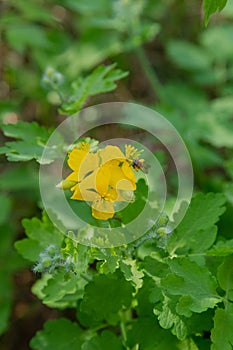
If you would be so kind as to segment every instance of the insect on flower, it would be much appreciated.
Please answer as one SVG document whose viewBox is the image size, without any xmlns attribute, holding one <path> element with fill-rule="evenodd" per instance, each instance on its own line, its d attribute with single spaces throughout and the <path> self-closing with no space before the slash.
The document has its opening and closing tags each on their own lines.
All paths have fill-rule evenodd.
<svg viewBox="0 0 233 350">
<path fill-rule="evenodd" d="M 144 159 L 139 159 L 137 158 L 132 160 L 132 164 L 131 164 L 133 168 L 137 171 L 140 170 L 145 173 L 147 174 L 148 172 L 148 168 L 149 170 L 150 165 L 146 164 L 145 163 Z"/>
<path fill-rule="evenodd" d="M 144 150 L 137 150 L 134 146 L 128 145 L 125 146 L 125 151 L 126 157 L 131 166 L 137 171 L 141 170 L 142 172 L 147 173 L 150 166 L 151 165 L 145 164 L 145 159 L 140 159 L 139 157 L 143 151 Z"/>
</svg>

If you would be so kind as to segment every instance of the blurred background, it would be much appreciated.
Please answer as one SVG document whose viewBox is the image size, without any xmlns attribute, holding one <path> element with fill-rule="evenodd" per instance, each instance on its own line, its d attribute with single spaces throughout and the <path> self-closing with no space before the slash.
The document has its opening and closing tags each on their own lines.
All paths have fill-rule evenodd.
<svg viewBox="0 0 233 350">
<path fill-rule="evenodd" d="M 211 191 L 225 191 L 229 202 L 229 209 L 222 220 L 222 225 L 227 234 L 233 223 L 233 187 L 229 183 L 233 177 L 233 4 L 230 0 L 223 11 L 212 16 L 209 24 L 205 28 L 202 1 L 198 0 L 84 0 L 1 0 L 0 5 L 0 27 L 1 43 L 0 66 L 0 123 L 15 123 L 20 120 L 35 121 L 47 127 L 57 126 L 63 117 L 58 112 L 59 100 L 55 92 L 44 89 L 41 80 L 47 67 L 52 67 L 66 76 L 67 85 L 81 76 L 85 76 L 99 64 L 110 64 L 116 62 L 119 68 L 129 72 L 128 76 L 119 81 L 114 92 L 98 95 L 88 99 L 85 106 L 103 102 L 120 101 L 134 101 L 154 108 L 168 118 L 178 130 L 185 141 L 191 155 L 195 174 L 195 188 L 204 192 Z M 16 349 L 25 350 L 29 349 L 28 342 L 45 321 L 65 313 L 47 308 L 32 294 L 30 289 L 36 278 L 29 264 L 14 251 L 13 242 L 24 235 L 20 220 L 25 217 L 40 216 L 40 199 L 38 185 L 38 165 L 33 162 L 25 163 L 7 163 L 5 156 L 1 156 L 0 165 L 0 286 L 0 350 Z M 1 145 L 7 139 L 1 133 Z"/>
</svg>

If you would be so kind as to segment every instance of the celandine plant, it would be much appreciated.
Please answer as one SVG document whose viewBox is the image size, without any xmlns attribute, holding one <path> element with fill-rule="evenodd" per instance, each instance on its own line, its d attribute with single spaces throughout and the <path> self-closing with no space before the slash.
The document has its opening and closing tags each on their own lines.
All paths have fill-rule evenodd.
<svg viewBox="0 0 233 350">
<path fill-rule="evenodd" d="M 22 220 L 27 237 L 17 242 L 14 246 L 22 256 L 32 262 L 34 272 L 40 277 L 31 290 L 49 307 L 63 310 L 69 308 L 75 310 L 76 321 L 63 317 L 46 322 L 43 330 L 38 331 L 30 343 L 32 349 L 115 349 L 184 349 L 227 348 L 232 342 L 233 311 L 232 302 L 232 260 L 233 246 L 231 241 L 225 241 L 218 236 L 216 223 L 224 211 L 225 196 L 221 194 L 197 194 L 192 198 L 189 208 L 181 202 L 178 213 L 171 218 L 168 205 L 166 214 L 160 210 L 159 196 L 149 198 L 148 192 L 153 181 L 146 182 L 147 177 L 156 180 L 156 174 L 153 169 L 153 161 L 148 162 L 149 168 L 145 175 L 146 163 L 139 148 L 121 140 L 121 145 L 109 144 L 103 145 L 92 139 L 87 137 L 67 145 L 63 138 L 59 138 L 58 147 L 52 147 L 48 140 L 52 135 L 34 123 L 30 124 L 21 122 L 17 125 L 4 125 L 4 132 L 9 135 L 15 130 L 21 130 L 20 137 L 23 141 L 13 142 L 18 153 L 13 152 L 12 141 L 6 144 L 5 152 L 10 157 L 24 158 L 17 145 L 28 142 L 25 130 L 33 130 L 37 137 L 30 141 L 39 144 L 33 157 L 39 160 L 46 169 L 53 166 L 60 157 L 65 168 L 67 162 L 70 170 L 57 181 L 56 172 L 52 172 L 52 191 L 70 203 L 76 203 L 75 212 L 78 227 L 80 214 L 83 225 L 76 230 L 71 229 L 63 231 L 67 222 L 62 215 L 63 208 L 56 209 L 56 197 L 52 207 L 46 207 L 41 220 L 36 218 Z M 147 212 L 146 225 L 137 223 L 130 227 L 130 222 L 134 221 L 146 204 L 151 207 Z M 111 241 L 114 230 L 119 230 L 120 241 Z M 77 129 L 82 126 L 77 123 L 73 123 Z M 154 119 L 157 130 L 160 124 Z M 160 183 L 156 182 L 154 187 L 160 187 Z M 143 124 L 147 119 L 144 113 Z M 124 205 L 118 208 L 119 203 Z"/>
<path fill-rule="evenodd" d="M 59 310 L 61 317 L 45 323 L 43 329 L 38 331 L 29 344 L 31 348 L 37 350 L 61 349 L 78 350 L 165 350 L 170 349 L 189 350 L 230 350 L 233 345 L 233 240 L 224 234 L 222 226 L 217 224 L 225 210 L 226 200 L 224 193 L 196 193 L 189 204 L 191 175 L 183 165 L 187 160 L 186 154 L 174 133 L 156 117 L 145 117 L 145 110 L 127 106 L 125 113 L 132 126 L 153 131 L 153 126 L 159 132 L 148 139 L 154 145 L 156 136 L 168 149 L 177 168 L 179 189 L 175 195 L 174 182 L 167 180 L 167 197 L 164 184 L 159 165 L 157 148 L 147 151 L 147 142 L 140 147 L 134 140 L 108 140 L 107 144 L 100 143 L 89 134 L 80 131 L 83 127 L 82 113 L 76 118 L 71 115 L 81 109 L 87 97 L 115 89 L 115 81 L 128 75 L 112 66 L 100 66 L 68 91 L 64 77 L 50 67 L 43 78 L 43 85 L 50 90 L 57 93 L 61 104 L 60 110 L 70 115 L 73 136 L 67 139 L 60 129 L 55 132 L 37 124 L 24 122 L 2 125 L 4 134 L 16 140 L 7 142 L 1 150 L 10 161 L 26 161 L 34 159 L 46 170 L 41 170 L 41 191 L 44 208 L 42 218 L 24 219 L 22 223 L 27 237 L 15 243 L 16 250 L 30 262 L 38 278 L 31 291 L 47 306 Z M 205 0 L 207 17 L 225 5 Z M 93 128 L 98 109 L 85 112 Z M 63 316 L 66 309 L 72 309 L 75 315 L 72 320 Z M 111 123 L 115 120 L 116 109 L 112 108 Z M 165 166 L 172 166 L 170 159 Z M 173 181 L 176 173 L 171 171 Z M 70 169 L 66 169 L 67 162 Z"/>
</svg>

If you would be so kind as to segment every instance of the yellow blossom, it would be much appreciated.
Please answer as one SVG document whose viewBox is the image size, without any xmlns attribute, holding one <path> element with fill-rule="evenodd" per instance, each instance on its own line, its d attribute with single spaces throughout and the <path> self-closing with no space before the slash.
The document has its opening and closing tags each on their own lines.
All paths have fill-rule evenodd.
<svg viewBox="0 0 233 350">
<path fill-rule="evenodd" d="M 60 184 L 60 188 L 66 189 L 67 188 L 74 192 L 72 193 L 71 199 L 87 201 L 91 203 L 93 217 L 97 219 L 106 220 L 113 217 L 114 213 L 114 202 L 131 202 L 133 197 L 128 194 L 131 193 L 136 189 L 136 179 L 133 171 L 131 165 L 119 147 L 109 145 L 104 148 L 99 150 L 95 153 L 90 152 L 90 145 L 86 143 L 81 143 L 70 152 L 68 156 L 68 165 L 74 171 Z"/>
</svg>

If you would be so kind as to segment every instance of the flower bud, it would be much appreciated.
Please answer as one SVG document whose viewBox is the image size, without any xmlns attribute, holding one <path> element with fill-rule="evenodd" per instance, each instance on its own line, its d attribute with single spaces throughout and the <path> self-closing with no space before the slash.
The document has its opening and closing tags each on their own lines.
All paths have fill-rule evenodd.
<svg viewBox="0 0 233 350">
<path fill-rule="evenodd" d="M 62 181 L 58 184 L 56 186 L 57 188 L 65 190 L 71 189 L 73 186 L 77 184 L 77 182 L 68 180 L 64 180 Z"/>
</svg>

